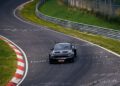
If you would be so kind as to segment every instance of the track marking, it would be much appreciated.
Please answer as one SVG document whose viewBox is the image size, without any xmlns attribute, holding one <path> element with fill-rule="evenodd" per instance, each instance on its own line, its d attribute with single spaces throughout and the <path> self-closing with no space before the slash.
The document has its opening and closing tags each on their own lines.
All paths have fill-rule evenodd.
<svg viewBox="0 0 120 86">
<path fill-rule="evenodd" d="M 82 39 L 72 36 L 65 34 L 57 31 L 51 30 L 53 29 L 49 29 L 45 26 L 42 26 L 43 27 L 47 30 L 57 33 L 70 37 L 74 38 L 78 40 L 83 41 L 96 46 L 109 52 L 110 53 L 111 53 L 119 57 L 120 57 L 120 55 L 112 51 L 101 46 L 93 43 L 86 40 Z M 22 22 L 26 23 L 27 24 L 32 25 L 38 27 L 42 28 L 41 27 L 41 26 L 30 22 L 28 21 L 26 21 L 17 16 L 16 13 L 17 9 L 18 9 L 22 6 L 23 8 L 25 4 L 26 6 L 26 4 L 31 2 L 35 0 L 31 0 L 27 2 L 18 6 L 16 9 L 14 9 L 13 13 L 14 17 L 21 21 Z"/>
<path fill-rule="evenodd" d="M 17 59 L 17 69 L 14 76 L 9 82 L 6 86 L 19 86 L 19 85 L 21 82 L 26 76 L 28 69 L 28 64 L 26 55 L 21 48 L 11 41 L 5 37 L 0 35 L 0 38 L 6 42 L 14 51 L 16 53 Z"/>
<path fill-rule="evenodd" d="M 47 60 L 41 60 L 37 61 L 31 61 L 31 63 L 44 63 L 49 61 Z"/>
</svg>

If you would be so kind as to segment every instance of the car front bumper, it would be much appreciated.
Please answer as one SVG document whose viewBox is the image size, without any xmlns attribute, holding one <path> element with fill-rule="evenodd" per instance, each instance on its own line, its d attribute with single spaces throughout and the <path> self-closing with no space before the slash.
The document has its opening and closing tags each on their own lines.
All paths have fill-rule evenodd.
<svg viewBox="0 0 120 86">
<path fill-rule="evenodd" d="M 50 58 L 49 61 L 54 62 L 64 63 L 67 62 L 73 62 L 74 61 L 74 57 L 70 57 L 68 58 Z"/>
</svg>

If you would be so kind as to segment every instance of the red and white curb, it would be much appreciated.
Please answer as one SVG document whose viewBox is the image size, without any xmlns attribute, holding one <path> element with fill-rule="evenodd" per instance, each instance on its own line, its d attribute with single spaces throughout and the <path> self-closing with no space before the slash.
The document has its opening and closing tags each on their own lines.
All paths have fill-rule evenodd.
<svg viewBox="0 0 120 86">
<path fill-rule="evenodd" d="M 6 86 L 17 86 L 22 82 L 25 77 L 27 73 L 28 67 L 27 63 L 27 59 L 25 58 L 26 56 L 24 52 L 22 51 L 21 50 L 18 46 L 11 41 L 6 38 L 2 36 L 0 36 L 0 38 L 6 42 L 14 51 L 16 53 L 17 59 L 17 68 L 15 73 L 13 77 Z"/>
</svg>

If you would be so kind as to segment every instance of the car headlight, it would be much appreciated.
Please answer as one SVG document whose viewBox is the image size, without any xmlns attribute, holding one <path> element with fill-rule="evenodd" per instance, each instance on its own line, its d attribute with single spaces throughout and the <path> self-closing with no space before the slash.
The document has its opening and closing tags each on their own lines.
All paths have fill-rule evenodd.
<svg viewBox="0 0 120 86">
<path fill-rule="evenodd" d="M 52 57 L 55 55 L 51 54 L 51 58 Z"/>
<path fill-rule="evenodd" d="M 74 52 L 73 51 L 69 51 L 68 54 L 70 56 L 74 55 Z"/>
</svg>

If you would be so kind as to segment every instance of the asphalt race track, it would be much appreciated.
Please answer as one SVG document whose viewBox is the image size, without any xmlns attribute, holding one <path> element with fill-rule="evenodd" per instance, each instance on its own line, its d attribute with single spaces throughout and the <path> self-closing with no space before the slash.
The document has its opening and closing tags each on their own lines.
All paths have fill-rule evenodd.
<svg viewBox="0 0 120 86">
<path fill-rule="evenodd" d="M 14 42 L 23 49 L 27 56 L 29 65 L 29 69 L 27 75 L 25 79 L 21 84 L 20 86 L 120 86 L 120 58 L 92 44 L 82 41 L 76 39 L 50 30 L 45 28 L 46 27 L 31 25 L 33 24 L 28 24 L 21 21 L 14 17 L 13 12 L 16 7 L 24 2 L 28 1 L 26 0 L 0 0 L 0 35 L 2 35 L 8 38 Z M 48 59 L 48 55 L 50 51 L 50 50 L 56 42 L 70 42 L 74 43 L 77 47 L 77 50 L 78 56 L 75 62 L 74 63 L 58 64 L 49 64 Z"/>
</svg>

